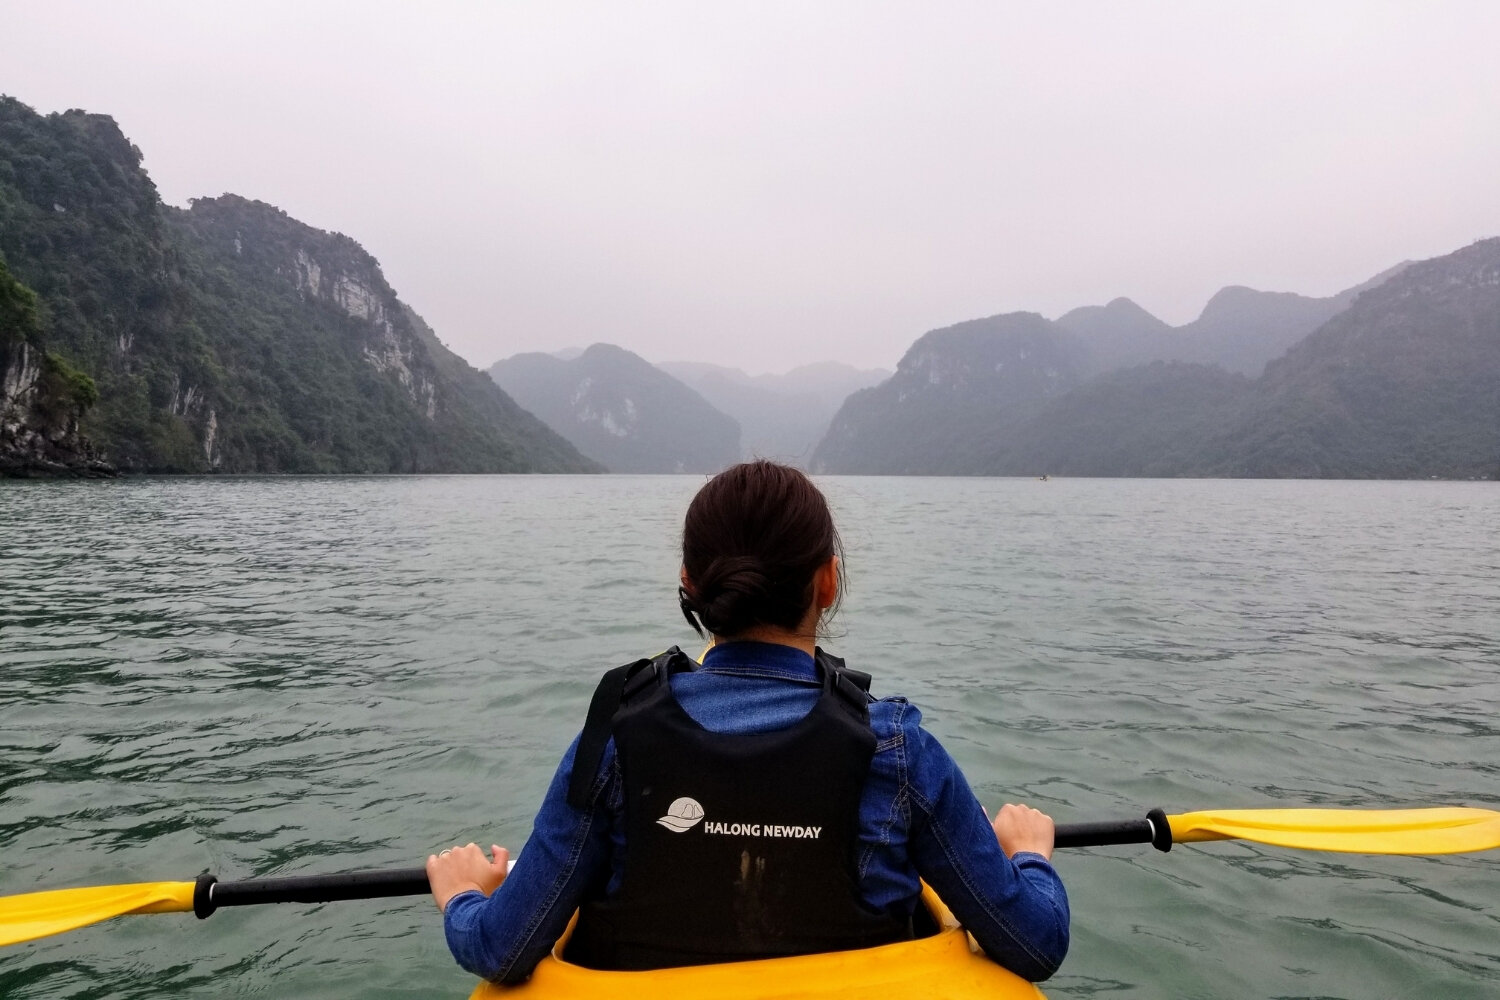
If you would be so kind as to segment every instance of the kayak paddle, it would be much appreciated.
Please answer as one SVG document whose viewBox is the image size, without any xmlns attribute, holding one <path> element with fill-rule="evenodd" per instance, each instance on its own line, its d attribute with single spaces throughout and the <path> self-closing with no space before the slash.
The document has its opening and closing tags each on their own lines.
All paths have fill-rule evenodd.
<svg viewBox="0 0 1500 1000">
<path fill-rule="evenodd" d="M 1500 847 L 1500 812 L 1476 808 L 1445 807 L 1397 810 L 1319 809 L 1250 809 L 1195 812 L 1169 816 L 1155 809 L 1144 820 L 1057 825 L 1055 847 L 1080 847 L 1130 843 L 1151 843 L 1160 850 L 1168 850 L 1172 844 L 1237 839 L 1296 849 L 1352 853 L 1404 855 L 1430 855 L 1477 852 Z"/>
<path fill-rule="evenodd" d="M 1402 810 L 1290 809 L 1203 811 L 1170 816 L 1153 809 L 1145 819 L 1097 823 L 1061 824 L 1056 827 L 1055 846 L 1062 848 L 1148 843 L 1165 852 L 1175 843 L 1238 839 L 1298 849 L 1371 854 L 1426 855 L 1476 852 L 1500 847 L 1500 812 L 1475 808 L 1427 808 Z M 64 932 L 125 914 L 192 911 L 204 919 L 220 907 L 282 902 L 311 903 L 424 894 L 430 891 L 424 868 L 222 882 L 207 874 L 189 882 L 142 883 L 57 890 L 0 897 L 0 947 Z"/>
<path fill-rule="evenodd" d="M 284 902 L 311 903 L 424 894 L 430 891 L 425 868 L 362 871 L 318 876 L 300 876 L 221 883 L 212 875 L 200 875 L 196 881 L 140 883 L 56 890 L 0 897 L 0 947 L 68 931 L 121 915 L 137 913 L 193 912 L 202 920 L 220 907 Z"/>
</svg>

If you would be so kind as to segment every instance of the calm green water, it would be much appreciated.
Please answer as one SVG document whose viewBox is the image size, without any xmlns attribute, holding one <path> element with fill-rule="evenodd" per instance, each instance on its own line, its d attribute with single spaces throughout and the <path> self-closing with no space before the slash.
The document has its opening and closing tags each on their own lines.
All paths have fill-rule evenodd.
<svg viewBox="0 0 1500 1000">
<path fill-rule="evenodd" d="M 692 638 L 675 610 L 675 535 L 696 477 L 153 480 L 0 484 L 0 893 L 217 874 L 224 878 L 407 866 L 454 840 L 522 844 L 543 789 L 602 669 Z M 1214 807 L 1500 805 L 1500 494 L 1492 484 L 826 479 L 845 534 L 850 591 L 830 647 L 877 676 L 876 691 L 912 696 L 990 805 L 1020 798 L 1072 822 Z M 1074 908 L 1074 951 L 1047 991 L 1054 998 L 1493 998 L 1500 994 L 1500 852 L 1441 859 L 1329 855 L 1227 843 L 1157 852 L 1125 847 L 1058 854 Z M 229 909 L 204 922 L 182 915 L 133 916 L 0 952 L 0 996 L 11 998 L 262 995 L 274 997 L 464 997 L 472 982 L 450 961 L 429 899 Z"/>
</svg>

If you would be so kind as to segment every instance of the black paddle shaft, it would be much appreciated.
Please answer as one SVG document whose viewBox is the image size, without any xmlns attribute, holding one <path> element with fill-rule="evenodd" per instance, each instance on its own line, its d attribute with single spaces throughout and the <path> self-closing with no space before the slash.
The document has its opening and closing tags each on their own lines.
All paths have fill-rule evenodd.
<svg viewBox="0 0 1500 1000">
<path fill-rule="evenodd" d="M 1096 822 L 1058 825 L 1055 829 L 1054 847 L 1067 848 L 1140 843 L 1150 843 L 1160 851 L 1169 851 L 1172 845 L 1171 829 L 1166 815 L 1162 809 L 1152 809 L 1145 819 L 1105 822 Z"/>
<path fill-rule="evenodd" d="M 208 874 L 198 876 L 194 894 L 194 912 L 200 918 L 206 918 L 221 907 L 273 903 L 316 903 L 427 894 L 430 890 L 425 868 L 373 870 L 315 876 L 303 876 L 223 882 Z M 1064 848 L 1140 843 L 1150 843 L 1159 850 L 1168 851 L 1172 844 L 1170 827 L 1164 811 L 1154 808 L 1145 819 L 1058 825 L 1055 832 L 1055 847 Z"/>
<path fill-rule="evenodd" d="M 374 870 L 315 876 L 299 876 L 220 883 L 213 875 L 198 876 L 194 894 L 194 912 L 200 919 L 209 916 L 219 907 L 271 903 L 313 903 L 426 894 L 431 890 L 424 868 Z"/>
</svg>

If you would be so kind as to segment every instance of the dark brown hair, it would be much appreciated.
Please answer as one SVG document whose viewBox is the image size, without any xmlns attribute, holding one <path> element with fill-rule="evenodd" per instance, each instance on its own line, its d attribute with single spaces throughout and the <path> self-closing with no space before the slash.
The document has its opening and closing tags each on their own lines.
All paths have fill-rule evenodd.
<svg viewBox="0 0 1500 1000">
<path fill-rule="evenodd" d="M 688 508 L 683 529 L 682 561 L 689 586 L 678 589 L 682 612 L 694 629 L 732 638 L 760 624 L 792 629 L 799 626 L 813 601 L 813 574 L 832 557 L 841 554 L 841 544 L 824 496 L 801 471 L 766 460 L 756 460 L 725 469 L 700 489 Z"/>
</svg>

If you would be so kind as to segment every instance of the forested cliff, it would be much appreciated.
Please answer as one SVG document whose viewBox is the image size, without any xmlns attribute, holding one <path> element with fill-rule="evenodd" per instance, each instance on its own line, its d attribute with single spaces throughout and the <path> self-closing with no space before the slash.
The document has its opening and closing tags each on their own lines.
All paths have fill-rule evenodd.
<svg viewBox="0 0 1500 1000">
<path fill-rule="evenodd" d="M 597 467 L 440 344 L 399 300 L 374 259 L 350 238 L 309 227 L 266 204 L 231 195 L 194 201 L 187 211 L 164 205 L 140 164 L 141 155 L 109 117 L 77 111 L 41 116 L 12 98 L 0 98 L 0 254 L 14 278 L 35 293 L 34 325 L 25 342 L 44 343 L 56 372 L 87 375 L 97 388 L 97 403 L 82 415 L 80 444 L 72 456 L 52 456 L 59 467 L 87 467 L 101 457 L 126 472 L 593 472 Z M 6 386 L 19 377 L 21 352 L 37 367 L 35 349 L 4 349 Z"/>
</svg>

